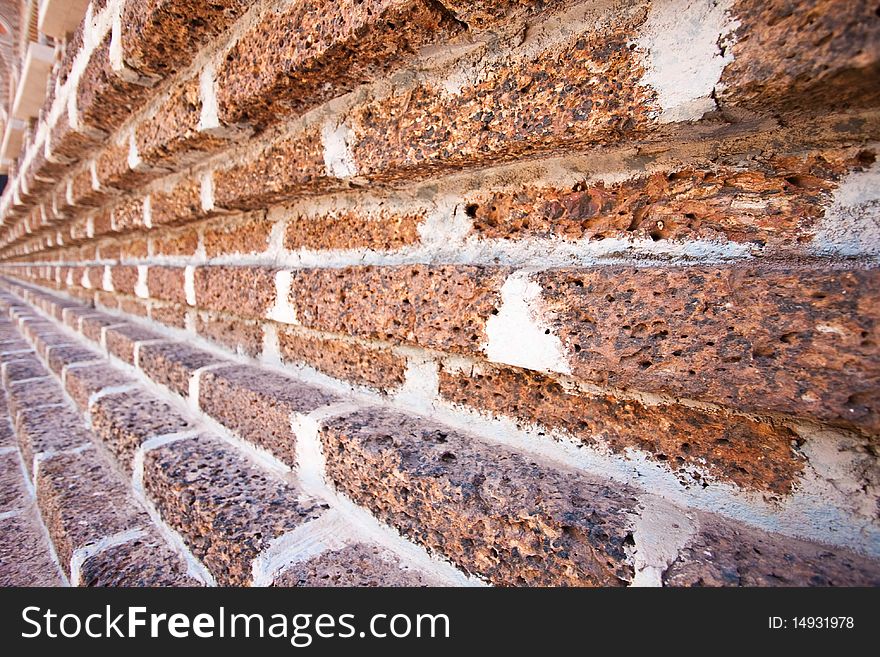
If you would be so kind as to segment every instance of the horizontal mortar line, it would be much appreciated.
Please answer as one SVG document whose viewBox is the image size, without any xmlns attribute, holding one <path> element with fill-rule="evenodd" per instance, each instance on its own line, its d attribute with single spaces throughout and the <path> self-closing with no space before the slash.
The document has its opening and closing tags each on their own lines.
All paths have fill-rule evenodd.
<svg viewBox="0 0 880 657">
<path fill-rule="evenodd" d="M 71 556 L 70 570 L 72 586 L 81 586 L 81 568 L 87 560 L 105 551 L 144 537 L 146 534 L 143 528 L 133 528 L 104 537 L 74 550 Z"/>
</svg>

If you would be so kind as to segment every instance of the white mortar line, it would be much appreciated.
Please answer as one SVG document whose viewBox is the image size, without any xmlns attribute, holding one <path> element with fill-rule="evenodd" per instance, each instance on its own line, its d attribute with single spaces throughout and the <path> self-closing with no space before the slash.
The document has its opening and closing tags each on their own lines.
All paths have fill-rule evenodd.
<svg viewBox="0 0 880 657">
<path fill-rule="evenodd" d="M 71 557 L 70 568 L 71 575 L 70 580 L 71 586 L 77 587 L 81 585 L 81 569 L 86 560 L 101 553 L 106 550 L 135 540 L 144 537 L 146 534 L 144 530 L 140 528 L 128 530 L 104 537 L 85 546 L 74 550 Z"/>
</svg>

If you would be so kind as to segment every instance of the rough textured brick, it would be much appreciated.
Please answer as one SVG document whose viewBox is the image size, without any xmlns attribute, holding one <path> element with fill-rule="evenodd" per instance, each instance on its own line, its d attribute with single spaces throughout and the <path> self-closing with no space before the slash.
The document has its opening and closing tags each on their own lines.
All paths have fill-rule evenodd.
<svg viewBox="0 0 880 657">
<path fill-rule="evenodd" d="M 880 354 L 876 351 L 879 301 L 878 270 L 851 270 L 831 268 L 693 267 L 663 268 L 606 267 L 582 270 L 559 270 L 538 274 L 547 311 L 553 316 L 552 328 L 562 341 L 573 373 L 593 382 L 709 399 L 739 408 L 803 414 L 828 421 L 876 430 L 880 424 L 876 400 Z"/>
<path fill-rule="evenodd" d="M 440 395 L 447 400 L 501 416 L 511 417 L 528 424 L 538 423 L 550 429 L 560 429 L 588 444 L 622 453 L 631 448 L 647 452 L 649 458 L 665 463 L 681 477 L 683 485 L 691 485 L 695 479 L 708 486 L 714 477 L 750 489 L 788 494 L 803 471 L 803 460 L 792 447 L 798 437 L 788 429 L 739 417 L 709 412 L 676 404 L 649 406 L 634 400 L 621 399 L 609 394 L 593 394 L 577 391 L 537 372 L 481 366 L 464 372 L 442 368 L 440 375 Z"/>
<path fill-rule="evenodd" d="M 231 0 L 221 3 L 204 0 L 187 0 L 183 2 L 168 0 L 149 0 L 144 2 L 129 3 L 123 8 L 121 20 L 122 28 L 121 34 L 124 59 L 128 65 L 146 74 L 165 76 L 188 64 L 201 45 L 224 30 L 252 4 L 254 0 Z"/>
<path fill-rule="evenodd" d="M 94 312 L 93 314 L 83 317 L 81 321 L 81 331 L 84 336 L 95 343 L 101 344 L 102 329 L 109 326 L 124 324 L 124 320 L 104 314 Z"/>
<path fill-rule="evenodd" d="M 262 317 L 269 311 L 275 301 L 276 294 L 275 275 L 276 270 L 264 267 L 242 267 L 208 266 L 196 268 L 194 274 L 194 286 L 197 305 L 200 309 L 213 310 L 253 317 Z"/>
<path fill-rule="evenodd" d="M 296 563 L 285 570 L 274 580 L 273 585 L 280 587 L 385 587 L 389 586 L 406 587 L 435 586 L 441 585 L 432 575 L 403 564 L 397 556 L 377 546 L 363 543 L 358 543 L 335 550 L 328 550 L 306 560 Z"/>
<path fill-rule="evenodd" d="M 97 144 L 97 140 L 91 136 L 73 128 L 66 112 L 62 112 L 52 129 L 49 138 L 50 147 L 53 156 L 72 159 L 80 157 L 91 148 Z"/>
<path fill-rule="evenodd" d="M 114 232 L 124 232 L 145 227 L 144 203 L 144 198 L 140 197 L 137 197 L 126 200 L 112 209 L 112 224 Z"/>
<path fill-rule="evenodd" d="M 35 356 L 21 355 L 23 356 L 15 356 L 16 360 L 8 361 L 3 364 L 3 373 L 4 383 L 8 385 L 16 381 L 21 381 L 35 378 L 48 376 L 49 372 L 43 365 L 41 361 Z"/>
<path fill-rule="evenodd" d="M 294 464 L 295 438 L 291 430 L 291 414 L 295 412 L 305 414 L 336 401 L 336 397 L 324 391 L 272 372 L 249 366 L 238 366 L 206 371 L 201 375 L 200 386 L 199 407 L 210 416 L 245 439 L 269 451 L 285 463 Z"/>
<path fill-rule="evenodd" d="M 167 343 L 168 344 L 145 345 L 139 350 L 138 365 L 141 370 L 156 382 L 165 385 L 178 394 L 185 397 L 189 396 L 189 383 L 195 371 L 204 366 L 224 363 L 223 359 L 209 352 L 191 347 L 185 344 Z"/>
<path fill-rule="evenodd" d="M 462 27 L 436 4 L 419 0 L 325 0 L 311 3 L 293 3 L 270 9 L 264 17 L 238 40 L 216 71 L 217 93 L 221 121 L 228 124 L 247 122 L 260 127 L 273 120 L 278 113 L 302 112 L 322 102 L 343 94 L 372 77 L 380 75 L 427 43 L 459 31 Z"/>
<path fill-rule="evenodd" d="M 264 213 L 253 213 L 234 220 L 211 224 L 205 227 L 204 236 L 205 254 L 210 258 L 230 254 L 238 254 L 263 253 L 267 250 L 274 222 L 267 220 Z"/>
<path fill-rule="evenodd" d="M 279 347 L 284 362 L 307 364 L 333 377 L 383 390 L 391 390 L 403 384 L 405 378 L 406 360 L 385 349 L 367 348 L 354 343 L 320 338 L 301 334 L 288 330 L 281 330 L 278 334 Z"/>
<path fill-rule="evenodd" d="M 880 586 L 880 562 L 866 558 L 843 549 L 809 543 L 801 540 L 770 535 L 731 521 L 700 515 L 701 527 L 663 574 L 663 584 L 670 586 Z"/>
<path fill-rule="evenodd" d="M 154 340 L 167 339 L 160 334 L 148 329 L 134 325 L 126 325 L 124 326 L 107 328 L 105 332 L 105 339 L 107 350 L 113 355 L 130 364 L 135 365 L 134 352 L 137 343 Z"/>
<path fill-rule="evenodd" d="M 149 90 L 143 86 L 125 81 L 114 73 L 111 67 L 109 58 L 110 38 L 109 34 L 93 52 L 76 88 L 76 105 L 80 118 L 89 125 L 99 127 L 106 132 L 110 132 L 121 125 L 133 111 L 142 107 L 149 94 Z"/>
<path fill-rule="evenodd" d="M 92 437 L 86 428 L 82 417 L 72 408 L 66 407 L 24 409 L 16 416 L 16 430 L 19 445 L 28 473 L 32 472 L 36 455 L 45 452 L 57 452 L 79 448 L 92 443 Z"/>
<path fill-rule="evenodd" d="M 0 519 L 0 535 L 16 537 L 16 540 L 5 540 L 0 543 L 0 586 L 8 587 L 41 586 L 60 586 L 62 582 L 61 574 L 51 556 L 47 542 L 39 525 L 39 518 L 33 510 L 29 509 L 23 513 Z"/>
<path fill-rule="evenodd" d="M 256 357 L 261 353 L 263 345 L 263 330 L 261 324 L 232 317 L 221 316 L 211 313 L 199 313 L 196 317 L 196 330 L 199 335 L 223 346 L 238 354 L 250 357 Z"/>
<path fill-rule="evenodd" d="M 46 359 L 46 363 L 51 371 L 60 376 L 64 368 L 73 364 L 87 362 L 103 358 L 98 351 L 75 345 L 72 346 L 60 347 L 53 348 L 49 353 Z"/>
<path fill-rule="evenodd" d="M 130 295 L 134 295 L 136 286 L 138 282 L 138 268 L 135 266 L 128 266 L 116 265 L 111 268 L 111 279 L 114 291 L 120 293 Z"/>
<path fill-rule="evenodd" d="M 500 302 L 499 291 L 507 273 L 506 269 L 475 266 L 437 266 L 415 265 L 406 266 L 300 270 L 294 272 L 290 300 L 296 311 L 298 321 L 310 328 L 336 333 L 393 341 L 406 341 L 422 346 L 461 351 L 477 349 L 486 342 L 485 321 Z"/>
<path fill-rule="evenodd" d="M 612 488 L 606 483 L 553 466 L 545 465 L 502 446 L 482 444 L 478 439 L 435 424 L 382 409 L 368 409 L 326 421 L 320 432 L 330 478 L 335 486 L 407 537 L 445 556 L 467 572 L 483 576 L 495 585 L 589 585 L 620 586 L 632 580 L 633 570 L 627 559 L 626 547 L 632 539 L 627 514 L 633 511 L 636 501 L 627 487 Z M 444 513 L 435 513 L 439 505 Z"/>
<path fill-rule="evenodd" d="M 7 388 L 9 409 L 14 414 L 20 410 L 37 408 L 43 406 L 64 404 L 66 400 L 59 384 L 51 377 L 46 377 L 42 379 L 9 384 Z"/>
<path fill-rule="evenodd" d="M 187 318 L 187 308 L 174 304 L 162 304 L 154 302 L 150 306 L 150 310 L 149 315 L 151 319 L 170 327 L 181 329 L 186 328 Z"/>
<path fill-rule="evenodd" d="M 19 455 L 14 452 L 0 454 L 0 514 L 6 513 L 19 509 L 27 495 L 27 490 L 19 462 Z"/>
<path fill-rule="evenodd" d="M 154 255 L 161 256 L 191 256 L 196 254 L 199 244 L 199 234 L 197 230 L 192 228 L 181 229 L 183 230 L 164 232 L 153 238 L 152 242 Z"/>
<path fill-rule="evenodd" d="M 197 179 L 184 178 L 167 191 L 158 190 L 151 193 L 151 219 L 153 227 L 188 222 L 205 216 L 201 203 L 201 182 Z"/>
<path fill-rule="evenodd" d="M 150 297 L 182 304 L 186 304 L 185 283 L 185 268 L 173 267 L 150 266 L 147 273 L 147 284 Z"/>
<path fill-rule="evenodd" d="M 319 516 L 323 511 L 323 506 L 304 497 L 299 490 L 262 470 L 222 442 L 207 434 L 196 438 L 177 442 L 147 453 L 144 465 L 145 489 L 164 519 L 182 535 L 193 553 L 202 560 L 220 585 L 246 585 L 251 581 L 253 559 L 277 537 Z"/>
<path fill-rule="evenodd" d="M 373 212 L 356 210 L 321 213 L 301 213 L 289 220 L 286 228 L 284 245 L 286 249 L 297 250 L 301 249 L 314 250 L 331 249 L 335 250 L 369 248 L 375 250 L 394 250 L 417 243 L 419 239 L 418 228 L 424 217 L 424 212 L 401 212 L 381 210 Z"/>
<path fill-rule="evenodd" d="M 82 412 L 87 410 L 90 396 L 105 388 L 129 385 L 135 382 L 132 378 L 122 373 L 119 369 L 108 364 L 97 364 L 92 366 L 69 368 L 65 376 L 65 388 Z"/>
<path fill-rule="evenodd" d="M 181 432 L 192 429 L 192 424 L 176 411 L 170 404 L 143 390 L 137 389 L 103 396 L 90 407 L 92 427 L 95 433 L 112 452 L 123 469 L 130 473 L 132 469 L 132 461 L 135 453 L 142 443 L 153 437 Z"/>
</svg>

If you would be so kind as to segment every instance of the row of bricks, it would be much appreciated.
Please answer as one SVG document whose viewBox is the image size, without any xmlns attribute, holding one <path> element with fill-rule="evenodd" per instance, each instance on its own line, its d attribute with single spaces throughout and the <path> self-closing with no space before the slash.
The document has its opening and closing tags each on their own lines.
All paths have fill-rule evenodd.
<svg viewBox="0 0 880 657">
<path fill-rule="evenodd" d="M 519 189 L 463 191 L 454 211 L 465 215 L 472 226 L 468 236 L 481 240 L 494 239 L 518 240 L 540 238 L 600 241 L 604 239 L 701 240 L 751 245 L 761 254 L 809 249 L 821 221 L 846 176 L 861 173 L 873 166 L 877 155 L 870 149 L 820 149 L 800 155 L 776 155 L 757 162 L 679 167 L 611 184 L 580 182 L 570 187 L 529 185 Z M 65 252 L 56 248 L 149 229 L 157 242 L 153 255 L 194 255 L 199 241 L 195 227 L 165 239 L 171 226 L 201 221 L 215 213 L 203 205 L 205 179 L 184 179 L 171 191 L 134 197 L 114 207 L 91 212 L 63 227 L 52 227 L 41 207 L 8 235 L 10 243 L 30 234 L 29 239 L 3 251 L 7 256 L 42 254 L 45 259 L 63 259 Z M 382 203 L 352 210 L 352 201 L 344 198 L 318 210 L 292 208 L 285 230 L 284 248 L 291 251 L 366 249 L 389 252 L 419 244 L 432 203 L 420 202 L 393 211 Z M 265 252 L 274 223 L 254 213 L 213 220 L 204 225 L 206 257 Z M 52 256 L 43 252 L 56 246 Z"/>
<path fill-rule="evenodd" d="M 876 434 L 880 420 L 873 393 L 878 386 L 878 270 L 829 265 L 746 265 L 731 266 L 607 267 L 547 270 L 524 276 L 503 267 L 444 265 L 372 266 L 286 271 L 268 267 L 225 266 L 171 267 L 166 266 L 6 267 L 8 273 L 53 286 L 112 291 L 259 320 L 270 319 L 318 331 L 475 356 L 536 370 L 568 373 L 591 383 L 701 399 L 748 411 L 793 414 Z M 505 306 L 525 305 L 539 315 L 527 326 Z M 557 357 L 529 356 L 533 342 L 545 340 Z M 508 328 L 530 343 L 517 345 L 500 339 Z"/>
<path fill-rule="evenodd" d="M 636 107 L 622 107 L 593 101 L 604 95 L 619 95 L 619 89 L 593 89 L 599 83 L 595 68 L 622 68 L 614 84 L 647 90 L 639 81 L 640 68 L 628 46 L 646 13 L 635 10 L 615 18 L 624 24 L 608 27 L 613 39 L 602 30 L 584 35 L 573 48 L 578 52 L 544 52 L 527 62 L 499 60 L 486 82 L 451 95 L 441 83 L 427 83 L 405 93 L 369 101 L 352 109 L 345 125 L 334 132 L 318 126 L 273 142 L 243 162 L 213 173 L 214 208 L 245 209 L 264 206 L 305 192 L 330 191 L 346 186 L 342 178 L 357 172 L 375 181 L 389 181 L 510 158 L 584 144 L 640 138 L 662 123 L 648 91 L 631 94 Z M 761 48 L 774 44 L 786 65 L 802 72 L 823 69 L 823 78 L 832 89 L 838 65 L 847 69 L 858 54 L 859 68 L 866 68 L 864 52 L 874 52 L 872 32 L 854 28 L 870 8 L 857 3 L 843 16 L 826 17 L 821 21 L 802 22 L 773 2 L 759 11 L 747 5 L 741 8 L 756 31 L 762 18 L 779 18 Z M 197 88 L 179 90 L 157 114 L 167 127 L 147 130 L 159 143 L 139 144 L 148 160 L 152 151 L 162 154 L 154 168 L 183 142 L 206 140 L 219 148 L 217 136 L 196 131 L 203 112 L 192 104 Z M 226 105 L 253 119 L 255 103 L 265 105 L 263 93 L 268 88 L 282 105 L 286 97 L 275 86 L 292 87 L 283 55 L 259 68 L 242 67 L 233 57 L 235 76 L 249 70 L 246 82 L 220 84 L 217 93 L 221 112 Z M 737 44 L 734 65 L 741 77 L 729 80 L 722 76 L 725 97 L 747 92 L 755 79 L 751 70 L 767 60 L 766 53 L 750 52 L 759 39 L 751 38 Z M 98 159 L 94 175 L 87 166 L 65 186 L 62 202 L 94 203 L 103 167 Z M 834 69 L 830 71 L 824 48 L 788 52 L 777 31 L 788 36 L 791 29 L 822 33 L 835 47 Z M 555 62 L 562 60 L 584 62 L 583 89 L 571 81 L 572 70 L 566 69 L 566 85 L 573 103 L 558 103 L 521 80 L 540 81 L 539 87 L 556 92 L 561 83 Z M 291 20 L 270 11 L 265 23 L 258 23 L 250 36 L 263 42 L 268 38 L 287 38 L 274 22 Z M 108 163 L 136 176 L 138 186 L 144 174 L 129 170 L 129 143 L 119 143 L 107 151 Z M 765 88 L 792 89 L 790 69 L 770 70 L 781 79 L 760 78 Z M 342 174 L 329 164 L 328 153 L 340 143 L 351 152 L 340 156 L 347 163 Z M 486 121 L 479 118 L 489 95 L 497 108 Z M 240 48 L 258 59 L 266 57 L 266 50 Z M 532 115 L 542 128 L 519 124 Z M 111 187 L 132 188 L 107 176 Z M 841 103 L 841 95 L 835 92 L 832 102 Z M 234 94 L 255 94 L 243 100 Z M 254 81 L 250 70 L 262 72 Z M 864 93 L 846 97 L 863 100 Z M 298 4 L 289 11 L 301 14 Z M 619 48 L 607 46 L 610 38 Z"/>
<path fill-rule="evenodd" d="M 299 112 L 343 94 L 367 79 L 376 78 L 409 59 L 425 44 L 454 37 L 468 28 L 446 9 L 425 0 L 349 0 L 303 5 L 295 2 L 266 7 L 238 38 L 213 55 L 214 63 L 202 74 L 216 91 L 211 92 L 217 124 L 205 120 L 200 88 L 205 85 L 198 75 L 184 80 L 170 90 L 151 116 L 146 117 L 131 136 L 139 156 L 133 169 L 129 167 L 129 145 L 127 135 L 95 158 L 95 174 L 113 189 L 126 189 L 162 174 L 184 150 L 204 153 L 228 143 L 217 135 L 219 126 L 246 124 L 249 130 L 263 130 L 269 117 Z M 151 3 L 123 2 L 117 31 L 108 33 L 92 52 L 75 90 L 75 122 L 63 111 L 42 151 L 38 151 L 25 172 L 19 201 L 45 191 L 65 168 L 64 164 L 78 159 L 152 100 L 155 84 L 189 65 L 200 47 L 223 32 L 257 2 L 253 0 L 237 0 L 222 7 L 203 0 L 193 0 L 184 4 L 167 0 Z M 503 3 L 493 13 L 481 12 L 481 16 L 493 16 L 492 22 L 480 21 L 480 27 L 496 26 L 503 19 L 540 10 L 542 3 L 526 3 L 532 6 Z M 88 15 L 66 50 L 57 70 L 58 79 L 65 83 L 83 43 L 83 29 L 89 20 Z M 77 197 L 87 204 L 103 194 L 102 185 L 91 185 L 91 166 L 72 176 Z M 302 39 L 290 39 L 291 33 L 304 35 Z M 252 73 L 258 69 L 264 73 L 257 79 Z M 113 59 L 114 49 L 119 51 L 119 61 Z"/>
<path fill-rule="evenodd" d="M 499 585 L 620 585 L 633 581 L 632 549 L 637 550 L 642 537 L 633 534 L 632 519 L 641 512 L 639 491 L 543 462 L 500 445 L 493 445 L 438 424 L 378 406 L 340 413 L 318 422 L 317 436 L 323 447 L 327 476 L 336 488 L 409 538 L 453 561 L 459 567 Z M 689 512 L 685 522 L 693 523 L 693 533 L 662 575 L 665 585 L 739 585 L 872 583 L 878 578 L 877 563 L 846 552 L 760 532 L 710 514 Z M 251 367 L 235 365 L 201 372 L 199 406 L 242 437 L 289 460 L 296 447 L 297 436 L 289 432 L 291 411 L 300 417 L 335 400 L 329 394 Z M 138 352 L 138 362 L 145 373 L 184 396 L 190 393 L 187 376 L 217 359 L 179 343 L 166 342 L 163 351 L 166 363 L 157 366 L 145 343 Z M 33 289 L 26 295 L 70 324 L 77 315 L 85 333 L 88 310 Z M 197 441 L 185 441 L 187 451 L 166 459 L 175 473 L 183 470 L 182 460 L 202 463 Z M 236 468 L 219 468 L 212 462 L 207 466 L 215 480 L 209 490 L 222 490 L 227 478 L 220 475 Z M 164 408 L 138 413 L 142 418 L 169 417 Z M 68 382 L 87 369 L 67 369 Z M 253 512 L 247 522 L 265 521 L 265 516 Z M 100 428 L 102 411 L 96 407 L 93 422 Z M 217 404 L 216 393 L 225 389 L 223 404 Z M 125 415 L 118 410 L 105 410 L 108 415 Z M 110 346 L 108 327 L 103 340 Z"/>
<path fill-rule="evenodd" d="M 143 528 L 144 514 L 134 509 L 131 494 L 93 448 L 70 454 L 74 446 L 97 437 L 127 477 L 142 488 L 163 519 L 182 535 L 189 549 L 202 561 L 217 584 L 246 585 L 254 579 L 254 563 L 273 541 L 324 515 L 327 505 L 302 493 L 300 489 L 255 465 L 227 443 L 199 429 L 193 422 L 110 363 L 98 351 L 76 344 L 49 322 L 33 318 L 30 311 L 13 302 L 11 313 L 40 358 L 15 354 L 4 369 L 5 381 L 17 401 L 19 440 L 26 459 L 39 461 L 36 484 L 42 513 L 62 560 L 98 541 L 101 536 L 124 534 L 130 524 L 142 531 L 129 541 L 91 556 L 80 566 L 82 578 L 77 582 L 88 585 L 199 585 L 150 529 Z M 274 575 L 274 585 L 410 585 L 443 584 L 443 579 L 417 569 L 388 550 L 368 542 L 336 540 L 337 548 L 296 562 Z M 46 365 L 59 378 L 80 411 L 71 410 L 56 379 L 47 375 Z M 80 412 L 87 414 L 93 435 L 85 429 Z M 288 385 L 288 396 L 295 397 L 297 390 Z"/>
</svg>

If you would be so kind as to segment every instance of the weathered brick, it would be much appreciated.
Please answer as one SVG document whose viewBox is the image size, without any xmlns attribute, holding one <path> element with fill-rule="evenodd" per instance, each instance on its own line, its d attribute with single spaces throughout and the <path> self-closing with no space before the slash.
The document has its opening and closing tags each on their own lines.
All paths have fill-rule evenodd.
<svg viewBox="0 0 880 657">
<path fill-rule="evenodd" d="M 176 442 L 147 453 L 144 464 L 144 487 L 164 519 L 181 534 L 191 550 L 206 566 L 220 585 L 241 585 L 251 583 L 253 559 L 276 538 L 321 515 L 325 506 L 310 500 L 294 487 L 262 470 L 224 443 L 208 435 Z"/>
<path fill-rule="evenodd" d="M 131 315 L 145 318 L 149 316 L 149 304 L 144 300 L 127 297 L 120 297 L 119 300 L 118 309 L 122 312 Z"/>
<path fill-rule="evenodd" d="M 92 366 L 71 368 L 67 370 L 65 377 L 65 387 L 68 393 L 82 411 L 88 410 L 90 396 L 106 388 L 130 385 L 134 382 L 132 378 L 122 373 L 119 369 L 108 364 L 97 364 Z"/>
<path fill-rule="evenodd" d="M 387 391 L 397 388 L 405 381 L 406 359 L 396 355 L 387 349 L 368 348 L 354 343 L 320 338 L 299 333 L 289 329 L 283 329 L 278 332 L 279 346 L 283 361 L 290 363 L 307 364 L 333 377 Z"/>
<path fill-rule="evenodd" d="M 0 543 L 0 586 L 8 587 L 41 586 L 62 586 L 61 574 L 51 555 L 50 549 L 40 526 L 38 516 L 31 507 L 26 512 L 0 519 L 0 536 L 14 536 L 16 540 L 5 540 Z"/>
<path fill-rule="evenodd" d="M 167 232 L 163 231 L 153 239 L 153 254 L 159 256 L 190 256 L 195 255 L 199 245 L 199 234 L 197 230 L 193 228 L 187 228 L 180 230 Z"/>
<path fill-rule="evenodd" d="M 223 3 L 218 3 L 207 0 L 148 0 L 144 2 L 126 3 L 121 16 L 121 42 L 125 63 L 143 73 L 165 77 L 189 63 L 203 43 L 222 32 L 252 4 L 254 0 L 229 0 Z"/>
<path fill-rule="evenodd" d="M 135 389 L 115 394 L 105 395 L 96 401 L 90 408 L 92 426 L 95 433 L 115 456 L 121 467 L 127 472 L 132 472 L 132 461 L 136 452 L 145 441 L 153 437 L 191 430 L 193 425 L 168 403 L 141 389 Z"/>
<path fill-rule="evenodd" d="M 105 338 L 107 350 L 113 355 L 130 364 L 134 365 L 134 351 L 137 343 L 146 341 L 164 339 L 162 335 L 151 330 L 135 325 L 125 325 L 116 327 L 110 327 L 105 330 Z"/>
<path fill-rule="evenodd" d="M 350 211 L 332 211 L 324 213 L 301 213 L 289 220 L 286 227 L 284 244 L 286 249 L 331 250 L 358 249 L 365 248 L 381 251 L 391 251 L 419 242 L 418 228 L 426 216 L 423 211 L 394 211 L 388 210 L 368 211 L 354 210 Z"/>
<path fill-rule="evenodd" d="M 431 41 L 453 35 L 462 27 L 436 4 L 419 0 L 324 0 L 319 2 L 286 4 L 269 10 L 230 50 L 216 71 L 217 95 L 221 122 L 228 124 L 248 122 L 260 127 L 274 120 L 278 113 L 300 113 L 327 100 L 341 95 L 366 81 L 381 75 Z"/>
<path fill-rule="evenodd" d="M 257 254 L 265 252 L 269 245 L 270 236 L 274 223 L 266 218 L 264 213 L 253 213 L 236 218 L 232 221 L 226 220 L 219 222 L 214 222 L 205 227 L 204 234 L 205 251 L 208 258 L 231 254 Z"/>
<path fill-rule="evenodd" d="M 877 347 L 880 276 L 879 271 L 828 267 L 695 266 L 654 268 L 606 267 L 578 270 L 556 270 L 536 274 L 553 330 L 564 346 L 573 373 L 592 382 L 712 400 L 742 409 L 790 413 L 875 431 L 880 425 L 876 396 L 880 358 Z"/>
<path fill-rule="evenodd" d="M 262 352 L 263 340 L 263 326 L 259 323 L 228 316 L 221 316 L 214 313 L 198 313 L 196 317 L 196 330 L 199 335 L 205 338 L 225 347 L 238 354 L 254 358 Z"/>
<path fill-rule="evenodd" d="M 294 465 L 295 439 L 290 428 L 290 417 L 293 412 L 308 413 L 320 407 L 337 401 L 336 397 L 322 390 L 269 371 L 249 366 L 237 366 L 206 371 L 201 375 L 199 405 L 204 412 L 245 439 L 266 449 L 287 464 Z"/>
<path fill-rule="evenodd" d="M 19 383 L 12 383 L 8 385 L 9 401 L 9 409 L 14 414 L 21 410 L 51 405 L 60 405 L 66 402 L 63 391 L 55 380 L 49 377 L 35 381 L 26 381 Z"/>
<path fill-rule="evenodd" d="M 267 267 L 245 267 L 205 266 L 196 268 L 194 272 L 194 283 L 196 304 L 200 309 L 213 310 L 251 317 L 263 317 L 271 309 L 276 297 L 275 270 Z"/>
<path fill-rule="evenodd" d="M 53 408 L 34 408 L 21 410 L 16 416 L 16 430 L 19 445 L 29 476 L 33 472 L 35 455 L 42 453 L 54 453 L 83 447 L 92 444 L 92 437 L 86 428 L 82 418 L 72 407 L 55 407 Z"/>
<path fill-rule="evenodd" d="M 189 397 L 189 383 L 196 369 L 210 365 L 220 364 L 227 362 L 212 353 L 183 344 L 173 343 L 146 345 L 139 350 L 138 359 L 138 365 L 141 370 L 157 383 L 168 386 L 171 390 L 184 397 Z"/>
<path fill-rule="evenodd" d="M 785 586 L 880 586 L 880 562 L 855 554 L 844 549 L 816 544 L 797 539 L 764 533 L 741 524 L 700 513 L 700 528 L 662 575 L 664 586 L 745 586 L 750 587 Z"/>
<path fill-rule="evenodd" d="M 114 265 L 111 269 L 111 279 L 114 291 L 120 293 L 130 295 L 134 295 L 138 280 L 138 268 L 135 266 Z"/>
<path fill-rule="evenodd" d="M 21 355 L 23 356 L 15 356 L 15 360 L 4 362 L 3 367 L 3 376 L 4 382 L 7 386 L 14 382 L 47 376 L 50 374 L 40 360 L 35 356 Z"/>
<path fill-rule="evenodd" d="M 185 178 L 180 181 L 169 191 L 158 190 L 151 192 L 151 223 L 153 227 L 190 222 L 205 216 L 202 206 L 201 197 L 201 182 L 197 179 Z"/>
<path fill-rule="evenodd" d="M 92 134 L 75 129 L 71 124 L 67 112 L 62 112 L 55 124 L 51 129 L 49 139 L 50 148 L 53 156 L 71 159 L 77 159 L 99 142 Z"/>
<path fill-rule="evenodd" d="M 134 197 L 123 202 L 113 208 L 112 213 L 112 227 L 115 232 L 124 232 L 145 227 L 144 198 L 140 197 Z"/>
<path fill-rule="evenodd" d="M 181 329 L 185 328 L 187 324 L 187 308 L 176 304 L 165 304 L 153 302 L 150 306 L 149 317 L 154 320 L 171 327 Z"/>
<path fill-rule="evenodd" d="M 147 273 L 147 284 L 149 292 L 151 298 L 174 302 L 180 304 L 186 304 L 185 283 L 185 272 L 184 268 L 174 267 L 150 266 Z"/>
<path fill-rule="evenodd" d="M 649 458 L 666 464 L 681 477 L 683 485 L 690 485 L 696 477 L 706 486 L 715 478 L 754 490 L 788 494 L 799 479 L 805 463 L 791 445 L 799 438 L 790 430 L 740 417 L 710 412 L 677 404 L 648 406 L 638 401 L 618 398 L 613 395 L 581 392 L 537 372 L 481 365 L 465 371 L 443 368 L 440 373 L 440 395 L 449 401 L 500 416 L 512 417 L 527 424 L 537 423 L 547 428 L 562 430 L 584 442 L 622 454 L 631 448 L 646 452 Z"/>
<path fill-rule="evenodd" d="M 146 238 L 142 238 L 134 237 L 126 240 L 120 243 L 120 259 L 142 259 L 148 257 L 149 251 L 148 242 Z"/>
<path fill-rule="evenodd" d="M 81 332 L 85 337 L 94 342 L 100 344 L 103 328 L 116 325 L 124 324 L 124 321 L 118 318 L 104 314 L 95 312 L 96 313 L 82 317 L 81 324 Z"/>
<path fill-rule="evenodd" d="M 0 514 L 6 513 L 17 510 L 22 506 L 22 501 L 27 498 L 27 490 L 20 467 L 18 454 L 14 452 L 0 454 Z"/>
<path fill-rule="evenodd" d="M 308 328 L 337 333 L 398 342 L 404 341 L 423 346 L 461 352 L 478 349 L 486 342 L 485 321 L 500 304 L 500 289 L 508 272 L 505 268 L 474 266 L 440 266 L 414 265 L 381 267 L 366 266 L 335 269 L 298 270 L 293 273 L 290 300 L 295 309 L 298 321 Z"/>
<path fill-rule="evenodd" d="M 96 360 L 102 357 L 100 353 L 92 349 L 85 348 L 78 345 L 66 346 L 56 347 L 51 350 L 46 358 L 46 362 L 50 370 L 60 376 L 64 368 L 73 364 Z"/>
<path fill-rule="evenodd" d="M 326 421 L 320 432 L 329 476 L 335 486 L 407 537 L 448 558 L 467 572 L 479 575 L 497 585 L 594 585 L 617 586 L 630 582 L 634 573 L 625 551 L 631 539 L 628 516 L 637 503 L 628 487 L 613 488 L 606 483 L 564 469 L 544 465 L 505 447 L 480 443 L 478 439 L 439 425 L 382 409 L 368 409 Z"/>
</svg>

